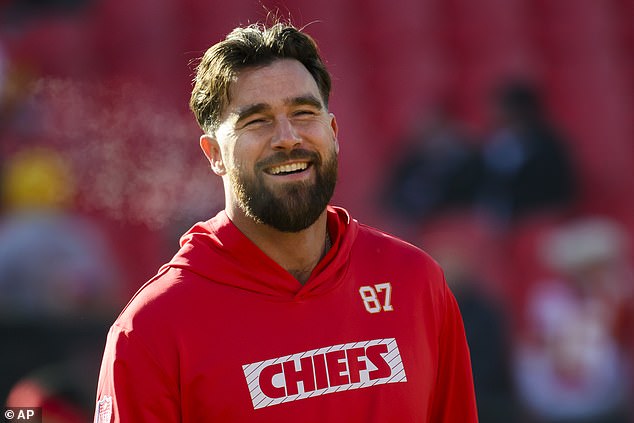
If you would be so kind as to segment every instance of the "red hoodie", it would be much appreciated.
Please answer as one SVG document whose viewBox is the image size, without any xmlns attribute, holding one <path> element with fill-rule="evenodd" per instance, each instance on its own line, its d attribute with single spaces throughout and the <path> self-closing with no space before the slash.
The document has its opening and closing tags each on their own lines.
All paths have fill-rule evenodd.
<svg viewBox="0 0 634 423">
<path fill-rule="evenodd" d="M 341 422 L 400 422 L 469 423 L 477 420 L 469 356 L 460 313 L 438 265 L 418 248 L 374 229 L 359 224 L 340 208 L 328 207 L 328 228 L 333 245 L 304 286 L 247 239 L 222 212 L 210 220 L 196 225 L 182 237 L 180 252 L 140 289 L 120 315 L 109 332 L 99 381 L 95 422 Z"/>
</svg>

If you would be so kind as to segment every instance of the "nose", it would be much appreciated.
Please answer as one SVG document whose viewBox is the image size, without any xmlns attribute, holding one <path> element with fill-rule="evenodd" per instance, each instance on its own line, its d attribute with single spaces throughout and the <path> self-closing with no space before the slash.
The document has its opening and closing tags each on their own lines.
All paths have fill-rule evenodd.
<svg viewBox="0 0 634 423">
<path fill-rule="evenodd" d="M 288 149 L 292 149 L 301 144 L 301 138 L 294 127 L 291 121 L 288 118 L 284 117 L 276 120 L 275 131 L 271 143 L 273 148 L 277 150 Z"/>
</svg>

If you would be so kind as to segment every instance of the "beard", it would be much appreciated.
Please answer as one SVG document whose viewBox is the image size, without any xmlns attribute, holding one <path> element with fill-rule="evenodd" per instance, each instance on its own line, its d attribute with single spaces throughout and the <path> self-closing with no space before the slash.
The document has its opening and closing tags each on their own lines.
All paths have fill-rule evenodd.
<svg viewBox="0 0 634 423">
<path fill-rule="evenodd" d="M 263 161 L 256 164 L 255 168 L 256 172 L 254 177 L 241 173 L 237 168 L 233 168 L 229 173 L 235 197 L 238 201 L 239 206 L 247 216 L 259 223 L 265 224 L 283 232 L 298 232 L 311 226 L 319 217 L 325 209 L 333 195 L 337 179 L 338 159 L 335 151 L 332 149 L 324 161 L 318 153 L 297 149 L 289 153 L 279 152 Z M 315 181 L 290 182 L 278 187 L 275 191 L 266 186 L 262 178 L 257 176 L 261 173 L 263 169 L 277 163 L 300 159 L 309 159 L 315 171 Z"/>
</svg>

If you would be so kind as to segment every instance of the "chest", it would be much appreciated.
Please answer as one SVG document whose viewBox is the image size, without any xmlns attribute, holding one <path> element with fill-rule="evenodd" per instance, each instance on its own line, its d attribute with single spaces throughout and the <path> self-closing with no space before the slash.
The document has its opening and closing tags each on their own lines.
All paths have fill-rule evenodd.
<svg viewBox="0 0 634 423">
<path fill-rule="evenodd" d="M 184 421 L 282 421 L 300 413 L 315 421 L 405 421 L 424 416 L 435 379 L 437 364 L 437 328 L 432 314 L 414 285 L 384 278 L 370 279 L 360 275 L 347 278 L 342 285 L 321 296 L 299 300 L 282 300 L 226 287 L 216 287 L 192 300 L 194 304 L 185 312 L 183 330 L 179 335 L 180 353 L 179 369 Z"/>
</svg>

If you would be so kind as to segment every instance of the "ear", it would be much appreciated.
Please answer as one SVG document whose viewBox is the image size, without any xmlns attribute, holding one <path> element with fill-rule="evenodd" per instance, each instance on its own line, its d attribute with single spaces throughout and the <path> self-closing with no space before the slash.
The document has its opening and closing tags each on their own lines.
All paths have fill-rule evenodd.
<svg viewBox="0 0 634 423">
<path fill-rule="evenodd" d="M 211 166 L 212 171 L 217 175 L 221 176 L 226 174 L 226 170 L 221 151 L 220 147 L 216 139 L 209 135 L 205 134 L 200 137 L 200 146 L 203 152 L 207 158 Z"/>
<path fill-rule="evenodd" d="M 331 119 L 330 124 L 333 133 L 335 145 L 335 149 L 336 153 L 339 153 L 338 131 L 338 126 L 335 115 L 333 113 L 329 113 L 330 119 Z"/>
</svg>

